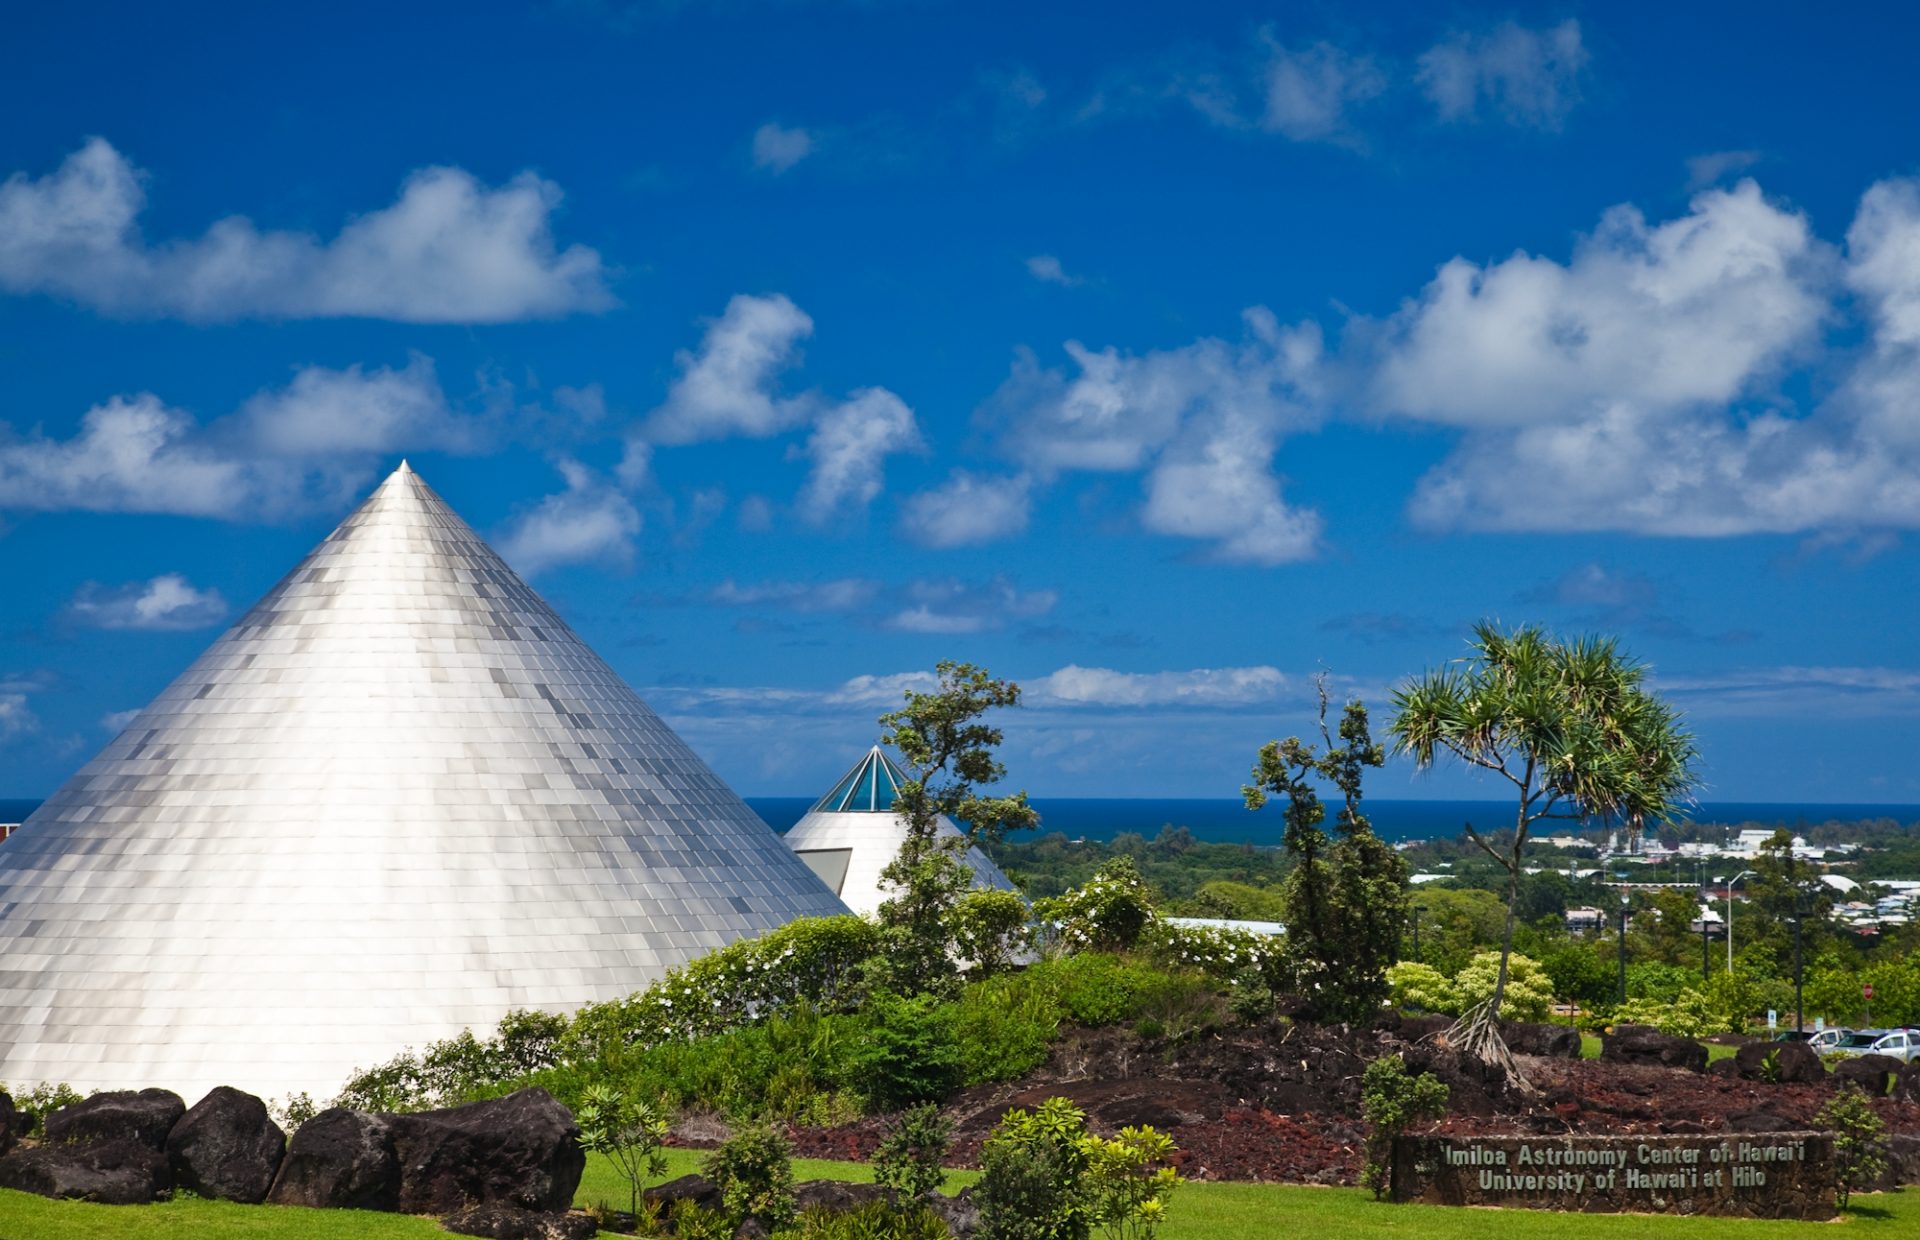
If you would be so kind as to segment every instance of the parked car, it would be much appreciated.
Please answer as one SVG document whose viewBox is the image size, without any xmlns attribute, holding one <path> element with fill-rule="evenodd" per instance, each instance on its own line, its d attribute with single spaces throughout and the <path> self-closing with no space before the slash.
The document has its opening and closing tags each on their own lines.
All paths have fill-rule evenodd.
<svg viewBox="0 0 1920 1240">
<path fill-rule="evenodd" d="M 1803 1042 L 1818 1054 L 1826 1054 L 1835 1050 L 1843 1040 L 1853 1034 L 1853 1030 L 1837 1027 L 1831 1027 L 1823 1030 L 1785 1030 L 1776 1034 L 1773 1040 L 1777 1042 Z"/>
<path fill-rule="evenodd" d="M 1920 1054 L 1920 1030 L 1902 1028 L 1898 1029 L 1873 1029 L 1857 1031 L 1846 1036 L 1829 1053 L 1846 1056 L 1857 1056 L 1869 1054 L 1887 1055 L 1905 1062 L 1913 1062 Z"/>
</svg>

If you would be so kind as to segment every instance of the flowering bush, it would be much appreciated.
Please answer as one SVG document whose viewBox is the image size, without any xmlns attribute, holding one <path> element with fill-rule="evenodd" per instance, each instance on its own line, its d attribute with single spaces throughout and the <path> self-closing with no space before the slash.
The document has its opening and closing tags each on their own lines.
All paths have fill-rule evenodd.
<svg viewBox="0 0 1920 1240">
<path fill-rule="evenodd" d="M 1224 927 L 1184 926 L 1156 919 L 1144 934 L 1140 946 L 1153 960 L 1167 967 L 1182 966 L 1198 970 L 1215 982 L 1246 982 L 1251 972 L 1273 990 L 1283 989 L 1288 981 L 1281 937 Z"/>
<path fill-rule="evenodd" d="M 1043 923 L 1053 923 L 1059 949 L 1069 953 L 1087 950 L 1125 950 L 1133 947 L 1155 919 L 1151 892 L 1132 857 L 1123 855 L 1106 862 L 1085 885 L 1060 896 L 1036 901 L 1033 914 Z"/>
</svg>

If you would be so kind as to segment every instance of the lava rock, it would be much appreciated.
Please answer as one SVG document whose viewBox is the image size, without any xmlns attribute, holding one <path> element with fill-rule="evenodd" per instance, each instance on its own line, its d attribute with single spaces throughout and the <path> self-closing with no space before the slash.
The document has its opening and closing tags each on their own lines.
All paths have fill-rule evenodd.
<svg viewBox="0 0 1920 1240">
<path fill-rule="evenodd" d="M 931 1194 L 924 1199 L 924 1204 L 942 1219 L 957 1240 L 968 1240 L 978 1232 L 980 1224 L 979 1209 L 972 1199 L 974 1186 L 968 1186 L 952 1197 L 939 1193 Z"/>
<path fill-rule="evenodd" d="M 1908 1063 L 1895 1084 L 1895 1096 L 1908 1101 L 1920 1102 L 1920 1061 L 1913 1061 Z"/>
<path fill-rule="evenodd" d="M 286 1138 L 260 1098 L 223 1085 L 210 1092 L 175 1124 L 166 1141 L 166 1151 L 176 1185 L 205 1197 L 256 1205 L 263 1201 L 272 1185 L 286 1149 Z"/>
<path fill-rule="evenodd" d="M 11 1096 L 0 1089 L 0 1158 L 10 1152 L 22 1134 L 19 1124 L 21 1113 L 16 1111 Z"/>
<path fill-rule="evenodd" d="M 103 1092 L 59 1109 L 44 1118 L 44 1133 L 49 1143 L 87 1143 L 132 1140 L 156 1152 L 164 1153 L 168 1134 L 187 1109 L 179 1095 L 164 1089 Z"/>
<path fill-rule="evenodd" d="M 400 1199 L 401 1177 L 390 1117 L 335 1107 L 317 1115 L 300 1126 L 289 1143 L 266 1201 L 276 1205 L 383 1210 L 397 1210 Z"/>
<path fill-rule="evenodd" d="M 75 1143 L 62 1143 L 17 1149 L 0 1160 L 0 1186 L 49 1197 L 118 1205 L 151 1203 L 169 1194 L 172 1184 L 166 1157 L 141 1141 L 122 1137 Z"/>
<path fill-rule="evenodd" d="M 1607 1061 L 1688 1069 L 1697 1072 L 1704 1072 L 1707 1065 L 1707 1052 L 1704 1046 L 1691 1039 L 1668 1035 L 1649 1026 L 1622 1024 L 1603 1036 L 1601 1059 Z"/>
<path fill-rule="evenodd" d="M 1759 1133 L 1793 1131 L 1801 1127 L 1796 1122 L 1764 1110 L 1756 1110 L 1730 1114 L 1726 1118 L 1727 1129 L 1738 1132 Z"/>
<path fill-rule="evenodd" d="M 597 1233 L 597 1226 L 593 1219 L 583 1214 L 532 1211 L 497 1202 L 468 1207 L 442 1220 L 442 1228 L 451 1233 L 488 1238 L 492 1240 L 586 1240 Z"/>
<path fill-rule="evenodd" d="M 699 1174 L 687 1174 L 646 1190 L 644 1196 L 648 1201 L 657 1202 L 663 1214 L 679 1201 L 686 1200 L 703 1209 L 718 1210 L 723 1207 L 723 1195 L 720 1187 Z"/>
<path fill-rule="evenodd" d="M 1709 1063 L 1705 1070 L 1707 1075 L 1717 1077 L 1733 1078 L 1737 1076 L 1737 1067 L 1736 1060 L 1731 1057 L 1723 1057 Z"/>
<path fill-rule="evenodd" d="M 1750 1080 L 1771 1080 L 1776 1083 L 1812 1083 L 1824 1080 L 1827 1074 L 1825 1066 L 1815 1051 L 1802 1042 L 1755 1042 L 1742 1045 L 1735 1054 L 1736 1070 L 1740 1077 Z"/>
<path fill-rule="evenodd" d="M 796 1184 L 793 1191 L 796 1209 L 800 1211 L 817 1208 L 822 1208 L 835 1212 L 844 1212 L 857 1209 L 875 1200 L 892 1200 L 892 1193 L 881 1185 L 830 1180 L 811 1180 Z"/>
<path fill-rule="evenodd" d="M 1901 1060 L 1887 1055 L 1870 1054 L 1840 1060 L 1832 1070 L 1831 1075 L 1835 1086 L 1851 1082 L 1873 1097 L 1883 1097 L 1888 1093 L 1891 1083 L 1902 1074 L 1906 1066 Z"/>
<path fill-rule="evenodd" d="M 1581 1039 L 1578 1031 L 1567 1026 L 1544 1023 L 1502 1023 L 1501 1030 L 1502 1038 L 1513 1053 L 1540 1057 L 1578 1059 L 1581 1055 Z"/>
<path fill-rule="evenodd" d="M 533 1211 L 563 1213 L 571 1204 L 586 1163 L 579 1130 L 570 1112 L 544 1089 L 531 1088 L 503 1097 L 451 1108 L 389 1117 L 401 1172 L 398 1209 L 411 1214 L 447 1214 L 470 1205 L 500 1202 Z"/>
</svg>

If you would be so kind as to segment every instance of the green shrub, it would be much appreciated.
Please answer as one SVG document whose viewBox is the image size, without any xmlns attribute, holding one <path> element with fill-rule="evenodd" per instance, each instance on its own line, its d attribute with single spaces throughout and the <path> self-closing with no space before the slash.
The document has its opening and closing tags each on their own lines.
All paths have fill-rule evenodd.
<svg viewBox="0 0 1920 1240">
<path fill-rule="evenodd" d="M 1833 1133 L 1836 1180 L 1836 1207 L 1845 1210 L 1852 1193 L 1876 1180 L 1885 1172 L 1887 1164 L 1885 1126 L 1864 1092 L 1855 1084 L 1847 1082 L 1818 1111 L 1815 1123 Z"/>
<path fill-rule="evenodd" d="M 1232 928 L 1179 926 L 1157 919 L 1143 935 L 1140 946 L 1150 959 L 1164 967 L 1197 970 L 1221 984 L 1238 984 L 1252 972 L 1269 989 L 1276 992 L 1287 990 L 1293 981 L 1284 956 L 1283 939 Z"/>
<path fill-rule="evenodd" d="M 1085 1188 L 1091 1219 L 1112 1240 L 1152 1240 L 1165 1217 L 1170 1196 L 1183 1180 L 1169 1163 L 1175 1148 L 1170 1138 L 1148 1126 L 1124 1128 L 1113 1140 L 1087 1134 L 1080 1143 L 1087 1162 Z"/>
<path fill-rule="evenodd" d="M 1613 1015 L 1615 1022 L 1648 1025 L 1672 1036 L 1700 1038 L 1722 1030 L 1725 1021 L 1714 1013 L 1706 997 L 1699 990 L 1685 989 L 1680 992 L 1675 1001 L 1666 1002 L 1645 998 L 1632 998 L 1615 1008 Z"/>
<path fill-rule="evenodd" d="M 1405 960 L 1390 967 L 1386 974 L 1395 1006 L 1458 1016 L 1491 997 L 1496 981 L 1500 954 L 1496 951 L 1480 952 L 1452 978 L 1423 963 Z M 1553 981 L 1535 960 L 1515 951 L 1511 956 L 1501 1012 L 1504 1020 L 1543 1021 L 1551 1014 Z"/>
<path fill-rule="evenodd" d="M 1085 886 L 1034 904 L 1034 915 L 1043 922 L 1052 923 L 1060 944 L 1069 952 L 1088 950 L 1126 950 L 1134 945 L 1154 919 L 1152 894 L 1132 857 L 1123 855 L 1105 862 Z"/>
<path fill-rule="evenodd" d="M 961 897 L 949 916 L 952 939 L 960 957 L 971 965 L 970 977 L 983 978 L 1003 972 L 1017 956 L 1028 948 L 1030 937 L 1028 930 L 1031 913 L 1025 901 L 1015 892 L 995 890 L 975 890 Z"/>
<path fill-rule="evenodd" d="M 902 1206 L 876 1199 L 844 1213 L 817 1206 L 802 1213 L 792 1227 L 779 1233 L 778 1240 L 951 1240 L 951 1234 L 942 1217 L 921 1203 Z"/>
<path fill-rule="evenodd" d="M 750 1215 L 765 1221 L 772 1230 L 785 1226 L 795 1215 L 791 1146 L 783 1135 L 764 1125 L 752 1125 L 742 1129 L 711 1152 L 702 1164 L 702 1173 L 720 1189 L 725 1212 L 735 1227 Z"/>
<path fill-rule="evenodd" d="M 1064 1098 L 1049 1098 L 1033 1112 L 1010 1110 L 982 1146 L 982 1175 L 973 1198 L 980 1211 L 979 1240 L 1088 1240 L 1093 1216 L 1083 1180 L 1089 1163 L 1081 1140 L 1086 1136 L 1085 1115 Z"/>
<path fill-rule="evenodd" d="M 667 1212 L 668 1229 L 674 1240 L 734 1240 L 737 1224 L 729 1219 L 725 1212 L 702 1207 L 692 1200 L 683 1198 L 674 1202 Z"/>
<path fill-rule="evenodd" d="M 30 1088 L 9 1092 L 17 1109 L 28 1113 L 33 1117 L 29 1135 L 39 1132 L 46 1116 L 55 1110 L 84 1100 L 85 1096 L 66 1083 L 42 1081 Z"/>
<path fill-rule="evenodd" d="M 902 1199 L 914 1199 L 939 1190 L 945 1179 L 944 1161 L 950 1148 L 953 1126 L 942 1115 L 937 1104 L 924 1103 L 902 1112 L 880 1141 L 873 1160 L 874 1182 L 894 1191 Z"/>
<path fill-rule="evenodd" d="M 955 1032 L 966 1085 L 1015 1079 L 1039 1067 L 1046 1060 L 1062 1019 L 1062 1007 L 1044 977 L 1036 978 L 1031 970 L 966 988 L 955 1008 Z"/>
<path fill-rule="evenodd" d="M 1430 1073 L 1409 1074 L 1402 1058 L 1398 1054 L 1379 1057 L 1368 1064 L 1362 1076 L 1362 1115 L 1368 1126 L 1362 1182 L 1379 1199 L 1384 1198 L 1389 1185 L 1391 1151 L 1394 1139 L 1404 1134 L 1411 1124 L 1423 1118 L 1438 1118 L 1445 1114 L 1449 1088 Z"/>
<path fill-rule="evenodd" d="M 877 1110 L 892 1110 L 920 1102 L 943 1099 L 961 1085 L 965 1074 L 956 1028 L 957 1007 L 927 995 L 907 997 L 882 992 L 870 998 L 865 1014 L 869 1021 L 862 1043 L 852 1052 L 852 1064 L 862 1087 Z"/>
<path fill-rule="evenodd" d="M 629 1213 L 638 1215 L 646 1181 L 664 1176 L 667 1164 L 662 1146 L 668 1131 L 668 1121 L 645 1101 L 609 1086 L 593 1086 L 574 1112 L 581 1133 L 580 1144 L 587 1152 L 601 1154 L 611 1159 L 630 1183 Z"/>
<path fill-rule="evenodd" d="M 1166 971 L 1147 964 L 1128 962 L 1110 953 L 1090 952 L 1036 964 L 1028 972 L 1055 990 L 1068 1016 L 1079 1025 L 1097 1027 L 1127 1023 L 1140 1016 L 1149 995 L 1169 984 Z"/>
</svg>

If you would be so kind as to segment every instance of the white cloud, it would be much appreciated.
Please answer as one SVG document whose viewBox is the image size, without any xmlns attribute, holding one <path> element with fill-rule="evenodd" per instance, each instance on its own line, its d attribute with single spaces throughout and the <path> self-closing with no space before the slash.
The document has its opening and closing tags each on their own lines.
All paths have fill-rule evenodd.
<svg viewBox="0 0 1920 1240">
<path fill-rule="evenodd" d="M 940 487 L 912 496 L 905 502 L 901 529 L 915 541 L 929 547 L 950 547 L 985 543 L 1015 534 L 1027 528 L 1031 506 L 1031 479 L 1025 475 L 995 478 L 956 469 Z"/>
<path fill-rule="evenodd" d="M 105 731 L 116 735 L 125 729 L 141 712 L 138 708 L 134 709 L 112 712 L 102 717 L 100 724 Z"/>
<path fill-rule="evenodd" d="M 1579 98 L 1578 81 L 1588 59 L 1577 20 L 1568 19 L 1549 29 L 1528 29 L 1509 22 L 1481 34 L 1462 34 L 1432 48 L 1420 57 L 1417 78 L 1442 121 L 1461 121 L 1478 117 L 1483 106 L 1510 124 L 1557 130 Z"/>
<path fill-rule="evenodd" d="M 1261 666 L 1140 673 L 1068 665 L 1046 676 L 1023 682 L 1023 699 L 1030 704 L 1087 707 L 1199 706 L 1204 707 L 1242 706 L 1274 702 L 1296 686 L 1294 680 L 1271 666 Z"/>
<path fill-rule="evenodd" d="M 1855 719 L 1861 716 L 1909 716 L 1920 714 L 1920 671 L 1884 667 L 1833 667 L 1788 665 L 1654 678 L 1656 687 L 1692 715 L 1785 718 Z"/>
<path fill-rule="evenodd" d="M 1609 568 L 1594 561 L 1570 570 L 1552 582 L 1528 592 L 1525 598 L 1530 601 L 1548 602 L 1561 606 L 1587 608 L 1614 616 L 1638 615 L 1653 607 L 1658 602 L 1658 587 L 1648 576 Z"/>
<path fill-rule="evenodd" d="M 892 454 L 927 450 L 911 410 L 898 396 L 880 387 L 855 391 L 848 400 L 821 412 L 801 454 L 813 462 L 812 470 L 798 497 L 798 509 L 806 521 L 822 524 L 847 508 L 865 509 L 883 491 L 885 458 Z"/>
<path fill-rule="evenodd" d="M 5 741 L 17 736 L 39 730 L 39 720 L 29 707 L 27 694 L 15 692 L 0 692 L 0 741 Z"/>
<path fill-rule="evenodd" d="M 1082 278 L 1070 275 L 1065 270 L 1059 258 L 1053 255 L 1036 255 L 1026 259 L 1024 264 L 1030 275 L 1042 282 L 1071 287 L 1084 283 Z"/>
<path fill-rule="evenodd" d="M 342 371 L 310 366 L 299 371 L 288 387 L 261 391 L 239 410 L 240 429 L 249 443 L 274 456 L 297 457 L 437 451 L 471 452 L 484 444 L 484 428 L 475 420 L 457 415 L 448 405 L 429 358 L 414 353 L 405 369 L 364 370 L 358 364 Z"/>
<path fill-rule="evenodd" d="M 1022 591 L 1004 574 L 984 583 L 972 584 L 953 579 L 918 580 L 905 587 L 905 606 L 883 621 L 883 627 L 903 632 L 931 634 L 968 634 L 1004 628 L 1010 620 L 1036 618 L 1049 612 L 1059 599 L 1052 590 Z"/>
<path fill-rule="evenodd" d="M 144 582 L 135 582 L 112 590 L 91 581 L 82 587 L 68 605 L 67 614 L 79 624 L 110 630 L 186 631 L 212 626 L 226 616 L 230 606 L 217 589 L 197 589 L 180 573 L 166 573 Z"/>
<path fill-rule="evenodd" d="M 150 393 L 116 397 L 86 412 L 75 435 L 61 441 L 37 432 L 16 438 L 0 423 L 0 508 L 145 513 L 230 518 L 284 514 L 315 506 L 338 506 L 364 486 L 387 453 L 430 448 L 466 452 L 485 446 L 492 428 L 449 408 L 428 359 L 416 356 L 404 370 L 303 368 L 287 387 L 259 392 L 234 414 L 204 425 Z"/>
<path fill-rule="evenodd" d="M 1748 149 L 1710 152 L 1687 159 L 1688 178 L 1687 191 L 1693 193 L 1714 186 L 1726 178 L 1745 171 L 1759 163 L 1763 157 L 1761 151 Z"/>
<path fill-rule="evenodd" d="M 1701 537 L 1920 524 L 1920 191 L 1905 181 L 1884 182 L 1864 195 L 1843 266 L 1799 214 L 1769 202 L 1751 181 L 1697 196 L 1687 216 L 1652 227 L 1632 208 L 1615 208 L 1567 264 L 1521 255 L 1483 268 L 1457 258 L 1384 328 L 1362 326 L 1374 372 L 1367 397 L 1376 408 L 1463 427 L 1469 432 L 1451 455 L 1423 479 L 1409 507 L 1415 521 L 1430 527 L 1511 530 L 1608 530 Z M 1819 346 L 1822 329 L 1835 319 L 1836 274 L 1854 288 L 1869 331 L 1868 345 L 1852 355 L 1828 354 L 1843 376 L 1835 392 L 1807 414 L 1770 391 L 1772 381 Z"/>
<path fill-rule="evenodd" d="M 752 141 L 752 154 L 755 166 L 769 171 L 776 175 L 786 172 L 813 153 L 815 144 L 813 136 L 806 129 L 795 127 L 789 128 L 774 122 L 769 122 L 757 128 Z"/>
<path fill-rule="evenodd" d="M 1270 465 L 1280 437 L 1318 422 L 1321 342 L 1317 326 L 1282 328 L 1263 307 L 1244 313 L 1245 335 L 1237 345 L 1209 337 L 1176 349 L 1132 355 L 1110 348 L 1096 352 L 1075 341 L 1064 346 L 1079 374 L 1041 369 L 1028 353 L 1017 356 L 1012 374 L 982 413 L 999 432 L 1001 450 L 1044 478 L 1068 470 L 1146 472 L 1146 500 L 1140 516 L 1147 529 L 1211 542 L 1218 557 L 1273 565 L 1311 554 L 1320 532 L 1318 515 L 1286 506 Z"/>
<path fill-rule="evenodd" d="M 907 692 L 932 692 L 938 688 L 938 679 L 932 673 L 918 671 L 880 675 L 864 675 L 853 677 L 834 690 L 824 695 L 821 700 L 828 706 L 893 707 L 902 704 Z"/>
<path fill-rule="evenodd" d="M 459 168 L 425 168 L 408 177 L 395 204 L 354 218 L 329 242 L 305 233 L 261 231 L 243 216 L 221 218 L 201 238 L 150 245 L 137 228 L 145 203 L 144 175 L 106 141 L 95 137 L 45 178 L 16 173 L 0 186 L 0 290 L 53 295 L 113 314 L 171 316 L 206 322 L 239 318 L 370 317 L 413 322 L 502 322 L 605 309 L 613 304 L 596 251 L 577 245 L 558 250 L 549 223 L 562 198 L 558 187 L 527 172 L 492 190 Z"/>
<path fill-rule="evenodd" d="M 818 582 L 774 581 L 742 585 L 729 578 L 708 592 L 707 601 L 724 606 L 768 606 L 784 611 L 808 613 L 850 611 L 867 607 L 879 596 L 880 582 L 865 578 L 841 578 Z"/>
<path fill-rule="evenodd" d="M 564 459 L 557 464 L 566 484 L 566 491 L 550 495 L 511 521 L 500 544 L 501 554 L 522 573 L 531 576 L 556 566 L 594 561 L 623 569 L 632 565 L 635 539 L 642 527 L 642 517 L 625 495 L 613 486 L 603 483 L 586 466 Z"/>
<path fill-rule="evenodd" d="M 1351 53 L 1324 41 L 1294 51 L 1274 41 L 1265 71 L 1264 107 L 1259 122 L 1262 128 L 1296 141 L 1351 141 L 1354 133 L 1348 116 L 1354 106 L 1379 96 L 1386 88 L 1386 77 L 1369 56 Z"/>
<path fill-rule="evenodd" d="M 743 294 L 732 297 L 722 317 L 710 323 L 698 351 L 680 351 L 675 357 L 681 373 L 670 388 L 667 401 L 650 415 L 642 430 L 642 439 L 655 444 L 684 444 L 735 436 L 763 437 L 789 430 L 807 420 L 816 404 L 811 398 L 781 398 L 772 391 L 779 374 L 797 362 L 799 343 L 813 332 L 813 320 L 784 295 L 755 296 Z"/>
</svg>

